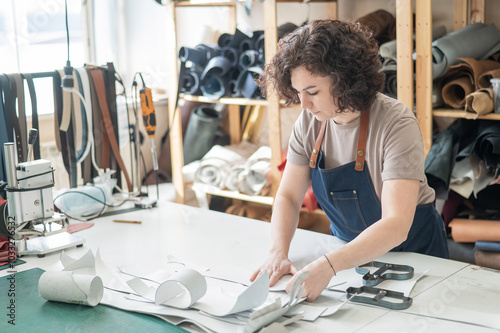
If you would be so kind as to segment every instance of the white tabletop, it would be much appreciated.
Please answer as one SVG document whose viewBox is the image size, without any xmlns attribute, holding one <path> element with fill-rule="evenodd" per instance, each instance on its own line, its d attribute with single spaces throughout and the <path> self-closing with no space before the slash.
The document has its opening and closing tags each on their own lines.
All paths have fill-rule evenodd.
<svg viewBox="0 0 500 333">
<path fill-rule="evenodd" d="M 267 254 L 270 238 L 270 223 L 164 201 L 160 201 L 159 207 L 99 218 L 92 221 L 96 225 L 75 234 L 85 239 L 84 247 L 67 249 L 66 254 L 76 258 L 91 250 L 95 253 L 98 249 L 102 258 L 107 264 L 118 266 L 143 262 L 161 261 L 172 255 L 184 261 L 207 267 L 231 266 L 252 271 L 262 264 Z M 286 327 L 291 331 L 340 332 L 445 332 L 488 332 L 500 330 L 500 272 L 460 262 L 412 253 L 389 253 L 381 257 L 380 261 L 410 265 L 417 271 L 430 270 L 415 286 L 410 295 L 413 299 L 413 305 L 405 310 L 393 310 L 356 303 L 348 303 L 334 315 L 311 322 L 301 321 Z M 332 236 L 298 229 L 293 240 L 290 251 L 290 259 L 300 268 L 332 249 L 342 245 L 341 241 Z M 23 256 L 26 263 L 15 267 L 17 271 L 38 267 L 48 270 L 58 269 L 60 253 L 56 252 L 41 258 L 34 256 Z M 142 220 L 142 224 L 117 223 L 112 219 Z M 0 271 L 0 276 L 7 275 L 6 271 Z"/>
</svg>

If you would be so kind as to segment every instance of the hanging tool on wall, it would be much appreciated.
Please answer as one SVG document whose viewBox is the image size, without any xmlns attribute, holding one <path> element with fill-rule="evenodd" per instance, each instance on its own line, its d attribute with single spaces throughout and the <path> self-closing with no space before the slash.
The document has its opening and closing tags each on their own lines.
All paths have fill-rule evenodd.
<svg viewBox="0 0 500 333">
<path fill-rule="evenodd" d="M 140 99 L 141 103 L 141 110 L 144 126 L 148 135 L 150 139 L 151 151 L 153 163 L 153 170 L 155 171 L 156 181 L 156 191 L 157 197 L 154 201 L 148 198 L 148 200 L 143 200 L 136 202 L 136 206 L 143 208 L 150 208 L 156 205 L 159 198 L 159 173 L 158 160 L 155 145 L 156 119 L 156 114 L 152 97 L 152 93 L 150 88 L 146 86 L 145 82 L 143 78 L 142 73 L 138 72 L 136 75 L 138 74 L 141 79 L 142 83 L 142 87 L 139 92 Z M 138 85 L 137 84 L 134 76 L 134 85 Z"/>
</svg>

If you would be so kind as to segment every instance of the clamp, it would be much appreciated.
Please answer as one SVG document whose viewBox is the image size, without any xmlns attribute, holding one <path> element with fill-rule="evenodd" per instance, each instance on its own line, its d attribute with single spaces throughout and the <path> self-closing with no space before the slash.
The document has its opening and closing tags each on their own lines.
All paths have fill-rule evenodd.
<svg viewBox="0 0 500 333">
<path fill-rule="evenodd" d="M 389 279 L 396 280 L 404 280 L 411 279 L 414 275 L 414 271 L 413 267 L 406 265 L 401 265 L 385 263 L 383 262 L 373 261 L 366 264 L 359 266 L 355 268 L 356 272 L 363 275 L 363 285 L 372 287 L 377 285 L 385 280 Z M 363 267 L 374 267 L 379 268 L 374 273 L 370 273 L 370 270 Z M 401 273 L 386 272 L 390 270 L 391 271 L 403 272 Z"/>
<path fill-rule="evenodd" d="M 406 309 L 411 306 L 413 299 L 404 295 L 404 293 L 383 289 L 365 286 L 360 287 L 349 287 L 346 291 L 347 295 L 347 299 L 356 302 L 368 304 L 388 308 L 394 310 L 401 310 Z M 392 302 L 383 299 L 386 297 L 400 300 L 400 302 Z M 364 296 L 358 296 L 364 293 L 375 295 L 374 297 Z"/>
</svg>

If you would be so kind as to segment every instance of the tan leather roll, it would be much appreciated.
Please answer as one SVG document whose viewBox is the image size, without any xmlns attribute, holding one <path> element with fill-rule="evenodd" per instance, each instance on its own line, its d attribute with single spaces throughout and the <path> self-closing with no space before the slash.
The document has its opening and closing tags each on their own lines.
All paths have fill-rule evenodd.
<svg viewBox="0 0 500 333">
<path fill-rule="evenodd" d="M 467 110 L 466 118 L 471 119 L 477 119 L 480 115 L 484 115 L 493 112 L 494 108 L 493 96 L 493 92 L 492 88 L 484 88 L 475 91 L 470 94 L 466 96 L 466 112 Z"/>
<path fill-rule="evenodd" d="M 462 62 L 456 65 L 450 66 L 446 74 L 441 81 L 442 89 L 441 93 L 445 104 L 453 108 L 462 109 L 466 107 L 466 96 L 479 89 L 489 87 L 490 85 L 488 77 L 491 75 L 496 75 L 496 70 L 500 68 L 500 63 L 489 60 L 478 60 L 471 58 L 459 58 Z"/>
<path fill-rule="evenodd" d="M 442 89 L 442 96 L 445 103 L 452 108 L 459 109 L 464 109 L 466 101 L 465 97 L 470 94 L 474 91 L 474 87 L 471 81 L 468 77 L 463 76 L 456 79 L 445 84 Z"/>
<path fill-rule="evenodd" d="M 500 242 L 500 221 L 493 220 L 471 219 L 454 218 L 449 224 L 451 228 L 451 234 L 454 241 L 459 242 L 470 242 L 470 243 L 478 241 L 489 241 Z"/>
</svg>

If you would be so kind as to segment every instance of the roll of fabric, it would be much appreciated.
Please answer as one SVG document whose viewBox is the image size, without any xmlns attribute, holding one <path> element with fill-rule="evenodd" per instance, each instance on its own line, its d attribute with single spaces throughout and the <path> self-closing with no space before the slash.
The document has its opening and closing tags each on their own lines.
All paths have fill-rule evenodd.
<svg viewBox="0 0 500 333">
<path fill-rule="evenodd" d="M 384 90 L 383 92 L 389 96 L 397 98 L 397 65 L 395 60 L 388 58 L 384 62 L 380 70 L 386 77 Z"/>
<path fill-rule="evenodd" d="M 255 145 L 247 142 L 242 142 L 237 145 L 225 146 L 214 145 L 203 157 L 197 170 L 195 173 L 194 181 L 204 184 L 215 186 L 222 189 L 226 187 L 231 190 L 237 190 L 237 186 L 233 183 L 228 186 L 226 180 L 229 174 L 233 172 L 230 178 L 234 177 L 233 179 L 237 177 L 237 173 L 234 172 L 238 167 L 243 166 L 247 158 L 256 151 Z"/>
<path fill-rule="evenodd" d="M 247 50 L 243 52 L 240 55 L 238 63 L 238 67 L 241 69 L 245 69 L 257 65 L 259 60 L 259 52 L 255 50 Z"/>
<path fill-rule="evenodd" d="M 496 121 L 489 121 L 485 122 L 482 122 L 474 145 L 474 153 L 480 160 L 484 161 L 485 165 L 488 169 L 496 169 L 500 164 L 500 122 Z"/>
<path fill-rule="evenodd" d="M 184 163 L 187 164 L 193 161 L 201 159 L 210 149 L 212 147 L 215 133 L 218 128 L 222 118 L 219 112 L 207 105 L 203 105 L 195 109 L 190 118 L 187 127 L 183 145 Z"/>
<path fill-rule="evenodd" d="M 473 92 L 474 88 L 469 78 L 461 76 L 445 84 L 442 89 L 442 93 L 443 99 L 446 105 L 452 108 L 456 109 L 460 109 L 464 108 L 466 102 L 465 97 Z"/>
<path fill-rule="evenodd" d="M 221 55 L 228 60 L 233 68 L 237 66 L 238 64 L 239 58 L 238 51 L 234 48 L 229 46 L 224 48 L 221 51 Z"/>
<path fill-rule="evenodd" d="M 462 146 L 466 146 L 470 143 L 471 139 L 475 137 L 478 125 L 477 121 L 460 118 L 452 123 L 449 127 L 437 136 L 425 160 L 424 170 L 429 184 L 436 192 L 437 198 L 447 198 L 451 175 L 455 159 L 455 153 L 454 146 L 458 143 Z"/>
<path fill-rule="evenodd" d="M 493 90 L 490 88 L 484 88 L 475 91 L 470 94 L 466 96 L 466 111 L 468 112 L 466 118 L 471 119 L 477 119 L 480 115 L 484 115 L 493 112 L 494 108 L 493 95 Z"/>
<path fill-rule="evenodd" d="M 384 43 L 380 45 L 379 50 L 379 55 L 385 59 L 390 59 L 397 60 L 397 40 L 395 39 Z M 435 40 L 445 35 L 446 33 L 446 27 L 442 25 L 440 26 L 434 27 L 432 30 L 432 40 Z M 415 40 L 415 36 L 413 36 L 414 41 Z"/>
<path fill-rule="evenodd" d="M 195 71 L 190 69 L 187 69 L 184 74 L 184 76 L 182 81 L 182 85 L 179 87 L 181 92 L 188 95 L 199 95 L 201 94 L 200 85 L 200 79 L 201 73 Z"/>
<path fill-rule="evenodd" d="M 290 22 L 287 22 L 283 24 L 279 26 L 278 25 L 277 31 L 278 29 L 278 40 L 282 38 L 288 34 L 288 33 L 292 32 L 298 28 L 299 27 L 295 24 Z"/>
<path fill-rule="evenodd" d="M 242 96 L 246 98 L 256 98 L 260 95 L 260 91 L 256 83 L 255 78 L 259 76 L 263 73 L 263 68 L 256 66 L 253 67 L 245 68 L 240 74 L 235 81 L 234 86 L 234 96 Z"/>
<path fill-rule="evenodd" d="M 451 233 L 453 240 L 457 242 L 472 243 L 479 241 L 483 241 L 500 242 L 500 221 L 493 220 L 471 219 L 454 218 L 449 224 L 451 228 Z"/>
<path fill-rule="evenodd" d="M 390 40 L 394 40 L 396 37 L 396 20 L 392 14 L 382 9 L 379 9 L 357 19 L 357 21 L 363 25 L 367 26 L 373 33 L 374 38 L 378 40 L 380 44 L 382 44 Z"/>
<path fill-rule="evenodd" d="M 225 96 L 232 97 L 263 98 L 252 79 L 249 75 L 260 75 L 264 62 L 264 33 L 260 29 L 249 36 L 237 29 L 234 34 L 225 33 L 220 36 L 216 46 L 200 44 L 193 48 L 185 47 L 181 48 L 178 55 L 181 62 L 180 81 L 179 79 L 180 92 L 191 95 L 202 95 L 211 100 L 216 100 Z M 254 68 L 258 68 L 257 72 Z"/>
<path fill-rule="evenodd" d="M 492 252 L 499 252 L 500 254 L 500 242 L 492 242 L 482 241 L 478 241 L 474 243 L 477 250 L 487 251 Z M 500 265 L 500 260 L 499 263 Z"/>
<path fill-rule="evenodd" d="M 478 89 L 490 86 L 489 81 L 487 86 L 481 86 L 485 83 L 481 79 L 482 75 L 493 70 L 500 69 L 500 63 L 489 60 L 478 60 L 471 58 L 458 58 L 457 60 L 462 62 L 456 65 L 450 66 L 445 76 L 442 77 L 440 84 L 442 87 L 442 96 L 446 105 L 453 108 L 460 109 L 465 108 L 466 100 L 466 96 L 470 94 Z"/>
<path fill-rule="evenodd" d="M 259 194 L 266 184 L 268 180 L 267 175 L 271 168 L 270 162 L 271 156 L 271 149 L 267 146 L 261 146 L 256 152 L 251 155 L 245 163 L 243 168 L 240 168 L 241 172 L 237 175 L 237 186 L 240 192 L 250 195 L 255 195 Z M 229 182 L 226 181 L 226 187 Z"/>
<path fill-rule="evenodd" d="M 493 252 L 480 250 L 476 250 L 475 253 L 475 264 L 481 266 L 491 268 L 498 270 L 500 270 L 500 252 Z"/>
<path fill-rule="evenodd" d="M 478 81 L 478 85 L 482 88 L 488 87 L 492 86 L 490 80 L 493 78 L 500 78 L 500 67 L 499 68 L 486 71 L 479 75 Z M 500 66 L 500 63 L 498 63 L 499 65 Z"/>
<path fill-rule="evenodd" d="M 265 45 L 264 41 L 265 35 L 263 30 L 258 30 L 260 31 L 254 31 L 252 37 L 253 42 L 254 40 L 254 50 L 258 51 L 260 55 L 261 54 L 264 54 L 265 50 Z"/>
<path fill-rule="evenodd" d="M 459 62 L 459 58 L 463 58 L 467 57 L 477 59 L 486 59 L 490 56 L 500 51 L 500 38 L 498 30 L 494 24 L 487 25 L 478 22 L 470 25 L 439 38 L 432 43 L 432 50 L 433 60 L 432 69 L 433 79 L 439 78 L 445 74 L 450 66 L 457 64 Z"/>
</svg>

